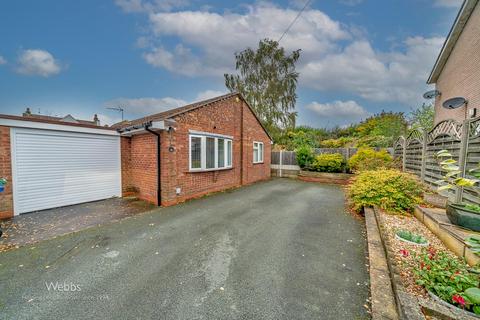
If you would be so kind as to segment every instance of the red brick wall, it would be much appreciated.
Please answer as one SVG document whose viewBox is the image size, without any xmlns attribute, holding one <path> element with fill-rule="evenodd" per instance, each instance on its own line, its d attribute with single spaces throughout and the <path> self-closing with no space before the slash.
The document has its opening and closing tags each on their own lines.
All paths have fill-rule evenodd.
<svg viewBox="0 0 480 320">
<path fill-rule="evenodd" d="M 121 158 L 122 166 L 122 194 L 127 195 L 134 193 L 141 199 L 157 204 L 157 171 L 156 154 L 157 150 L 156 143 L 156 136 L 149 134 L 134 135 L 130 138 L 121 138 L 121 148 L 122 154 Z"/>
<path fill-rule="evenodd" d="M 161 190 L 162 206 L 171 205 L 210 193 L 219 191 L 270 178 L 270 153 L 271 149 L 270 140 L 246 104 L 241 100 L 235 97 L 215 103 L 175 117 L 177 124 L 175 132 L 171 134 L 161 131 Z M 131 137 L 129 148 L 126 140 L 122 145 L 122 152 L 130 153 L 130 159 L 122 154 L 122 175 L 124 192 L 134 189 L 139 195 L 144 193 L 143 199 L 149 200 L 156 193 L 156 171 L 152 170 L 155 165 L 156 156 L 154 136 L 149 133 Z M 189 130 L 233 136 L 233 156 L 231 169 L 206 172 L 189 172 Z M 253 165 L 253 141 L 259 141 L 264 142 L 264 163 Z M 243 142 L 244 146 L 243 155 L 243 183 L 241 165 L 241 142 L 242 112 L 244 133 Z M 170 143 L 175 147 L 175 151 L 169 152 Z M 181 193 L 177 196 L 175 188 L 181 188 Z M 149 169 L 149 174 L 141 172 Z M 148 163 L 148 165 L 139 165 L 139 163 Z"/>
<path fill-rule="evenodd" d="M 468 116 L 468 109 L 477 108 L 477 116 L 480 116 L 480 55 L 477 53 L 480 52 L 480 5 L 477 5 L 464 28 L 441 73 L 437 80 L 436 87 L 442 94 L 435 99 L 435 124 L 446 119 L 454 119 L 461 122 Z M 442 107 L 444 101 L 454 97 L 462 97 L 466 98 L 468 102 L 467 106 L 452 110 L 446 109 Z"/>
<path fill-rule="evenodd" d="M 271 146 L 270 139 L 258 123 L 254 115 L 246 105 L 244 105 L 244 157 L 243 184 L 248 184 L 256 181 L 265 179 L 270 177 L 271 169 L 270 170 L 271 156 Z M 253 163 L 253 141 L 258 142 L 263 142 L 264 146 L 264 159 L 263 163 Z"/>
<path fill-rule="evenodd" d="M 123 137 L 120 139 L 121 149 L 121 170 L 122 192 L 122 196 L 128 196 L 134 194 L 135 190 L 132 184 L 131 175 L 131 139 L 127 137 Z"/>
<path fill-rule="evenodd" d="M 11 217 L 13 216 L 12 175 L 11 159 L 10 138 L 10 128 L 8 127 L 0 126 L 0 178 L 6 178 L 8 182 L 3 193 L 0 193 L 0 219 Z"/>
</svg>

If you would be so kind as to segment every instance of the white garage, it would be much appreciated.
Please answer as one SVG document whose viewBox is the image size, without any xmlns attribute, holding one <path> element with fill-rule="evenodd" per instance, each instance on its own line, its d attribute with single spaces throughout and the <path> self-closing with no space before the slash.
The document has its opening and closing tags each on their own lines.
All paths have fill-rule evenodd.
<svg viewBox="0 0 480 320">
<path fill-rule="evenodd" d="M 62 125 L 41 124 L 41 128 L 29 128 L 23 123 L 21 127 L 11 127 L 10 131 L 13 196 L 14 215 L 28 212 L 121 196 L 121 180 L 120 137 L 114 130 L 94 129 Z"/>
</svg>

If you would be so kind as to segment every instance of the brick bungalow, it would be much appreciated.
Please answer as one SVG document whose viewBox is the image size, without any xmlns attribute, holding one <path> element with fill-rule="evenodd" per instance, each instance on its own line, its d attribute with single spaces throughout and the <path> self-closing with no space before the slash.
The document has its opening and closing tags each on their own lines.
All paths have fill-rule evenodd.
<svg viewBox="0 0 480 320">
<path fill-rule="evenodd" d="M 434 84 L 439 93 L 435 98 L 435 124 L 447 119 L 454 119 L 460 122 L 468 118 L 479 116 L 480 105 L 480 7 L 477 0 L 465 0 L 462 5 L 460 10 L 444 44 L 441 50 L 427 82 L 429 84 Z M 461 107 L 454 109 L 446 109 L 441 105 L 447 100 L 454 97 L 462 97 L 466 99 L 467 103 Z"/>
<path fill-rule="evenodd" d="M 163 206 L 167 206 L 210 193 L 244 185 L 270 178 L 270 160 L 272 140 L 250 107 L 240 94 L 232 93 L 125 123 L 114 125 L 121 132 L 122 164 L 122 190 L 124 195 L 134 193 L 140 198 Z M 154 126 L 156 121 L 162 123 L 156 132 Z"/>
<path fill-rule="evenodd" d="M 0 176 L 9 180 L 4 192 L 0 193 L 0 218 L 56 207 L 104 199 L 114 196 L 135 195 L 142 199 L 158 205 L 167 206 L 211 193 L 252 183 L 270 178 L 271 139 L 249 106 L 240 94 L 232 93 L 120 124 L 108 128 L 69 119 L 45 119 L 27 116 L 0 115 Z"/>
</svg>

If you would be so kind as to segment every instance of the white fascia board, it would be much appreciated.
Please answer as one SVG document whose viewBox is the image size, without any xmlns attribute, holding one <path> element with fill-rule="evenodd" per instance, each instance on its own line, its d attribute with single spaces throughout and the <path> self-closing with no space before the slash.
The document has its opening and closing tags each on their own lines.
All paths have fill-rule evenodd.
<svg viewBox="0 0 480 320">
<path fill-rule="evenodd" d="M 0 126 L 3 126 L 19 128 L 25 128 L 40 129 L 57 131 L 74 132 L 95 134 L 117 136 L 121 135 L 117 131 L 113 130 L 92 128 L 76 126 L 72 126 L 59 124 L 55 124 L 42 122 L 28 121 L 8 119 L 0 118 Z"/>
<path fill-rule="evenodd" d="M 129 137 L 134 135 L 146 133 L 147 132 L 145 128 L 143 127 L 141 128 L 123 132 L 122 131 L 121 136 L 124 136 Z M 153 121 L 150 127 L 149 126 L 150 129 L 159 130 L 165 130 L 165 123 L 162 119 L 162 121 Z"/>
<path fill-rule="evenodd" d="M 198 135 L 214 137 L 225 138 L 233 140 L 233 136 L 227 135 L 218 134 L 214 133 L 200 131 L 194 130 L 189 130 L 190 135 L 191 134 L 195 134 Z"/>
</svg>

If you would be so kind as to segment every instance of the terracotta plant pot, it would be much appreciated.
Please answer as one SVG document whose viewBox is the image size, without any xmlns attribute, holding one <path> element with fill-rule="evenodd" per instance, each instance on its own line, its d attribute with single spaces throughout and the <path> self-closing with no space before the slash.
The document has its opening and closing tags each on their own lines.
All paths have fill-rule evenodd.
<svg viewBox="0 0 480 320">
<path fill-rule="evenodd" d="M 480 213 L 467 209 L 461 204 L 447 203 L 446 213 L 449 220 L 455 225 L 461 226 L 461 227 L 475 231 L 480 231 Z"/>
</svg>

